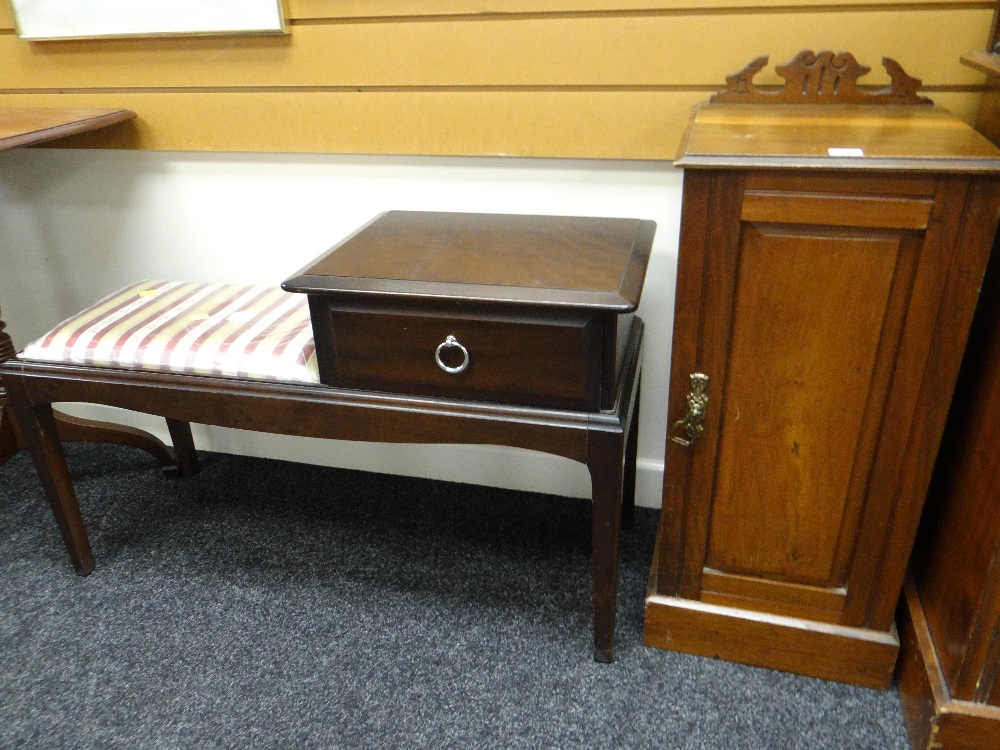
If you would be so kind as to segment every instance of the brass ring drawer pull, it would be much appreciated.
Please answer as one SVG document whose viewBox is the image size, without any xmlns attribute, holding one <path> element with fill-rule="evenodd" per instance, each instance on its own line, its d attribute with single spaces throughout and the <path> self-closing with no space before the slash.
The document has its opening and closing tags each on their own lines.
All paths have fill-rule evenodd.
<svg viewBox="0 0 1000 750">
<path fill-rule="evenodd" d="M 463 372 L 469 365 L 470 359 L 468 350 L 452 335 L 448 335 L 445 341 L 438 346 L 435 352 L 435 360 L 438 366 L 445 372 L 451 374 L 457 374 Z M 460 350 L 463 356 L 463 360 L 461 364 L 453 367 L 447 365 L 442 361 L 441 356 L 442 351 L 447 348 L 456 348 Z"/>
<path fill-rule="evenodd" d="M 690 389 L 687 399 L 687 413 L 684 418 L 674 423 L 668 434 L 670 440 L 684 447 L 688 447 L 694 444 L 703 434 L 708 400 L 706 390 L 709 380 L 708 376 L 701 373 L 693 373 L 690 377 Z"/>
</svg>

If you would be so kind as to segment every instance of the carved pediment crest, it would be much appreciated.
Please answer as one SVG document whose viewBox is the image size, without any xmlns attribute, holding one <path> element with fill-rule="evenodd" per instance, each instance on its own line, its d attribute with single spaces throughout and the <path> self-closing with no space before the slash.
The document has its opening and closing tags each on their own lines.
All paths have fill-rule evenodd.
<svg viewBox="0 0 1000 750">
<path fill-rule="evenodd" d="M 890 86 L 872 91 L 859 89 L 857 80 L 869 72 L 872 68 L 860 64 L 851 53 L 826 51 L 816 53 L 804 49 L 788 64 L 775 66 L 775 70 L 785 81 L 784 89 L 772 91 L 758 89 L 753 82 L 753 77 L 768 64 L 768 56 L 761 56 L 752 61 L 743 70 L 726 77 L 727 88 L 714 95 L 709 101 L 716 103 L 840 104 L 917 105 L 932 105 L 932 100 L 917 94 L 922 82 L 908 75 L 894 59 L 886 57 L 881 62 L 891 78 Z"/>
</svg>

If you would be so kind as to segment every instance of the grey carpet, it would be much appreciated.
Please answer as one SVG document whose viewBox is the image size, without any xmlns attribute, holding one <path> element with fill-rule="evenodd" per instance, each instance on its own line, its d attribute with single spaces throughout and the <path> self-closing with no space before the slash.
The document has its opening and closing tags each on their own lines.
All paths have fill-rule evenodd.
<svg viewBox="0 0 1000 750">
<path fill-rule="evenodd" d="M 22 453 L 0 471 L 0 748 L 713 748 L 907 748 L 897 695 L 647 648 L 641 644 L 642 602 L 658 515 L 638 508 L 635 527 L 624 536 L 616 664 L 600 666 L 590 658 L 589 505 L 580 500 L 206 453 L 200 476 L 166 481 L 145 454 L 128 448 L 71 445 L 66 447 L 99 568 L 87 579 L 73 575 L 29 459 Z"/>
</svg>

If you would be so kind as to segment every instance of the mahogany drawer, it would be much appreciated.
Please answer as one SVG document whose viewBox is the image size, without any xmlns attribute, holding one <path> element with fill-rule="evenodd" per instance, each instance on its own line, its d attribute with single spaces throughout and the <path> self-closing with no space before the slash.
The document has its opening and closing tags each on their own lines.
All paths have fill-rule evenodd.
<svg viewBox="0 0 1000 750">
<path fill-rule="evenodd" d="M 411 305 L 346 307 L 313 297 L 312 309 L 321 382 L 332 386 L 399 393 L 591 411 L 600 409 L 603 336 L 600 315 L 593 312 L 556 314 L 507 311 L 494 313 L 462 310 L 460 306 L 415 308 Z"/>
</svg>

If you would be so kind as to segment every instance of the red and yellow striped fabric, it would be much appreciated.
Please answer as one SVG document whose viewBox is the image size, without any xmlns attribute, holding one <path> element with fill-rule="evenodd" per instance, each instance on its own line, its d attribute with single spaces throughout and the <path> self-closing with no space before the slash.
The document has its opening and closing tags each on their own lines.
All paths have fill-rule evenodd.
<svg viewBox="0 0 1000 750">
<path fill-rule="evenodd" d="M 24 349 L 20 356 L 24 360 L 177 373 L 308 383 L 319 383 L 311 324 L 306 295 L 286 293 L 278 287 L 190 282 L 143 281 L 120 290 L 65 321 Z"/>
</svg>

